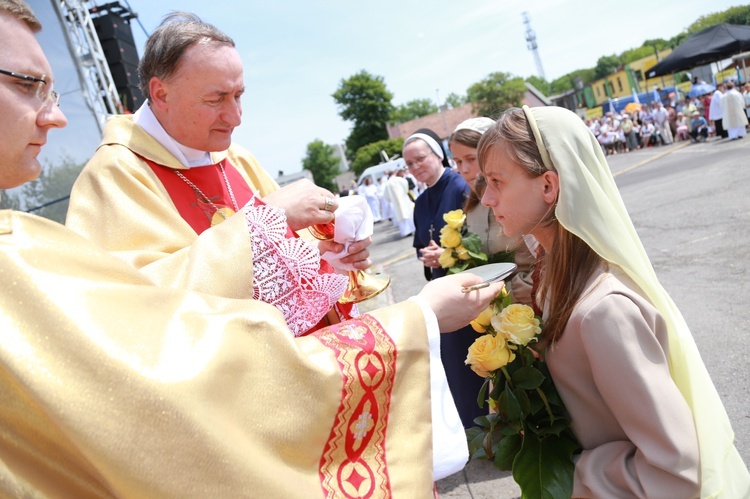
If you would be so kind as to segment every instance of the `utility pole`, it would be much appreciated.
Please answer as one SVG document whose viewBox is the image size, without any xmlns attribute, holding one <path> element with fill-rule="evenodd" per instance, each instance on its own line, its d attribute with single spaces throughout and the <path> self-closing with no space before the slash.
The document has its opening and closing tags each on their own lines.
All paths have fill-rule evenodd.
<svg viewBox="0 0 750 499">
<path fill-rule="evenodd" d="M 526 28 L 526 34 L 527 48 L 533 52 L 538 76 L 542 79 L 546 80 L 540 57 L 538 51 L 535 32 L 531 29 L 530 18 L 527 11 L 522 13 L 522 14 Z"/>
</svg>

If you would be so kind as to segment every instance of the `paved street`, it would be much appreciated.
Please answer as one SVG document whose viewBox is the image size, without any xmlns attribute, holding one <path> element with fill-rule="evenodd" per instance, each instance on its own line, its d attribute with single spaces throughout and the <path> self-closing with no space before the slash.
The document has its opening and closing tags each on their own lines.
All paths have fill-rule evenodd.
<svg viewBox="0 0 750 499">
<path fill-rule="evenodd" d="M 660 279 L 684 315 L 733 424 L 737 447 L 746 464 L 750 462 L 750 373 L 747 360 L 750 352 L 750 281 L 750 137 L 735 141 L 712 139 L 706 143 L 686 145 L 682 143 L 610 156 L 609 163 L 632 219 Z M 425 282 L 409 238 L 400 239 L 396 228 L 385 222 L 376 225 L 372 252 L 375 268 L 391 275 L 392 283 L 387 292 L 360 308 L 365 310 L 405 299 L 419 291 Z M 440 497 L 459 498 L 516 498 L 521 494 L 512 479 L 485 462 L 471 462 L 464 471 L 440 481 L 437 486 Z"/>
</svg>

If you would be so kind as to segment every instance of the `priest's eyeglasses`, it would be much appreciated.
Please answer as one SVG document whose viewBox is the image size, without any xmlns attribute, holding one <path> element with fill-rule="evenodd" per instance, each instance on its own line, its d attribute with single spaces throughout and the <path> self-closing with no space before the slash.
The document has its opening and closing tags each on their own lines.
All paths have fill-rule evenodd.
<svg viewBox="0 0 750 499">
<path fill-rule="evenodd" d="M 50 103 L 59 106 L 60 94 L 54 90 L 53 83 L 46 80 L 46 75 L 42 75 L 41 77 L 37 77 L 15 72 L 0 69 L 0 74 L 4 74 L 18 79 L 25 80 L 32 83 L 38 83 L 35 93 L 36 98 L 45 106 Z"/>
</svg>

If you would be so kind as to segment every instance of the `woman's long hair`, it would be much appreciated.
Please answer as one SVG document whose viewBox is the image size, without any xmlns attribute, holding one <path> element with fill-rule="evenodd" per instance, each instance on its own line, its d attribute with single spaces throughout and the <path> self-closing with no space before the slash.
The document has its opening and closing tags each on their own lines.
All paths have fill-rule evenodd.
<svg viewBox="0 0 750 499">
<path fill-rule="evenodd" d="M 538 222 L 540 227 L 555 227 L 555 235 L 551 254 L 538 257 L 535 265 L 541 265 L 540 282 L 535 284 L 537 288 L 537 299 L 544 305 L 548 312 L 542 334 L 541 348 L 557 341 L 561 336 L 576 304 L 579 300 L 588 281 L 595 271 L 604 261 L 586 243 L 563 227 L 557 220 L 552 209 Z M 540 153 L 523 111 L 518 108 L 511 108 L 499 118 L 496 125 L 484 133 L 478 145 L 478 158 L 480 169 L 483 175 L 489 152 L 494 148 L 503 148 L 509 158 L 524 168 L 530 177 L 535 178 L 547 171 Z"/>
</svg>

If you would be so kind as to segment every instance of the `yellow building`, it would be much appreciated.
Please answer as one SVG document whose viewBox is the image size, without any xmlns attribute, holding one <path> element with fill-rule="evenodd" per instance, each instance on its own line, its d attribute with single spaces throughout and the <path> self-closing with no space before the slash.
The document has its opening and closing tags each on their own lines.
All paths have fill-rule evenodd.
<svg viewBox="0 0 750 499">
<path fill-rule="evenodd" d="M 655 54 L 624 65 L 623 69 L 591 83 L 579 92 L 578 100 L 585 108 L 592 109 L 601 105 L 611 99 L 616 99 L 652 90 L 656 87 L 664 88 L 676 85 L 673 75 L 666 75 L 661 77 L 644 80 L 645 73 L 659 61 L 671 53 L 671 48 L 659 52 L 658 60 Z M 601 110 L 591 112 L 601 114 Z"/>
<path fill-rule="evenodd" d="M 640 87 L 636 92 L 642 92 L 651 90 L 655 87 L 665 88 L 676 85 L 672 74 L 644 80 L 644 76 L 648 70 L 671 53 L 673 49 L 666 49 L 659 52 L 658 60 L 655 54 L 632 62 L 628 64 L 633 73 L 635 78 L 638 82 Z"/>
</svg>

